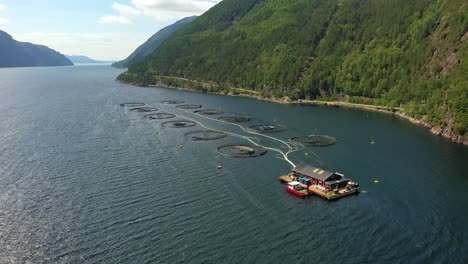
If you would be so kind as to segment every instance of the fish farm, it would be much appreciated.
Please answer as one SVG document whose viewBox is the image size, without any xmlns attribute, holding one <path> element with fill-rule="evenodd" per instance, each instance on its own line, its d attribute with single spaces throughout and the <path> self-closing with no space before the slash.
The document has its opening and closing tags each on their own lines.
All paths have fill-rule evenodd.
<svg viewBox="0 0 468 264">
<path fill-rule="evenodd" d="M 162 101 L 161 102 L 161 103 L 166 104 L 175 105 L 179 104 L 183 104 L 186 102 L 182 100 L 164 100 Z"/>
<path fill-rule="evenodd" d="M 200 140 L 215 140 L 224 138 L 228 135 L 225 133 L 220 131 L 208 130 L 203 130 L 201 131 L 195 131 L 189 132 L 185 134 L 186 138 L 197 141 Z"/>
<path fill-rule="evenodd" d="M 202 105 L 188 104 L 184 104 L 180 105 L 175 106 L 180 109 L 197 109 L 202 108 Z"/>
<path fill-rule="evenodd" d="M 330 146 L 336 144 L 336 139 L 332 137 L 325 135 L 310 135 L 308 136 L 298 136 L 289 138 L 290 143 L 291 142 L 300 143 L 309 146 L 321 147 L 326 146 Z"/>
<path fill-rule="evenodd" d="M 272 124 L 263 124 L 261 125 L 256 125 L 248 127 L 249 130 L 254 131 L 258 133 L 275 133 L 282 132 L 288 129 L 287 128 L 287 127 L 282 125 Z"/>
<path fill-rule="evenodd" d="M 242 116 L 226 116 L 224 117 L 219 117 L 218 120 L 231 123 L 240 123 L 252 121 L 250 117 Z"/>
<path fill-rule="evenodd" d="M 130 109 L 130 111 L 141 112 L 154 112 L 158 111 L 158 108 L 152 107 L 136 107 L 138 108 L 134 108 Z"/>
<path fill-rule="evenodd" d="M 286 139 L 281 139 L 282 132 L 289 130 L 286 126 L 276 123 L 262 122 L 241 114 L 233 114 L 215 118 L 210 116 L 224 114 L 222 109 L 205 109 L 190 111 L 190 110 L 203 108 L 198 104 L 187 104 L 182 100 L 162 100 L 157 106 L 151 106 L 141 102 L 121 103 L 122 107 L 131 108 L 130 111 L 146 113 L 160 111 L 156 113 L 145 114 L 143 118 L 154 121 L 177 118 L 177 120 L 165 121 L 159 124 L 163 128 L 170 128 L 189 129 L 198 125 L 204 129 L 185 132 L 184 137 L 191 141 L 212 141 L 230 139 L 239 139 L 245 141 L 245 143 L 238 142 L 234 143 L 224 143 L 216 147 L 216 152 L 222 156 L 234 158 L 252 158 L 264 156 L 271 151 L 275 153 L 277 158 L 290 164 L 292 168 L 291 172 L 278 178 L 280 182 L 285 183 L 285 190 L 291 194 L 303 198 L 314 195 L 330 200 L 334 200 L 349 195 L 359 193 L 359 184 L 347 178 L 343 174 L 328 171 L 302 163 L 296 165 L 290 158 L 291 154 L 304 151 L 306 157 L 319 161 L 319 157 L 310 150 L 306 151 L 307 147 L 323 147 L 336 145 L 336 138 L 326 135 L 305 135 L 291 136 Z M 240 129 L 237 133 L 209 126 L 205 121 Z M 262 139 L 273 141 L 281 144 L 280 148 L 271 147 L 262 143 Z M 281 136 L 273 137 L 272 133 L 277 133 Z M 184 148 L 184 144 L 180 144 L 178 148 Z M 222 166 L 218 164 L 217 169 L 221 170 Z M 288 134 L 295 132 L 291 130 Z M 159 135 L 159 131 L 154 132 Z M 246 123 L 245 127 L 242 123 Z"/>
<path fill-rule="evenodd" d="M 154 114 L 148 114 L 144 116 L 144 118 L 152 120 L 169 119 L 176 117 L 176 115 L 171 113 L 156 113 Z"/>
<path fill-rule="evenodd" d="M 215 109 L 207 109 L 205 110 L 200 110 L 194 111 L 194 113 L 202 115 L 217 115 L 225 113 L 221 110 Z"/>
<path fill-rule="evenodd" d="M 169 121 L 162 123 L 163 128 L 164 127 L 175 128 L 184 128 L 193 127 L 197 125 L 197 123 L 193 121 L 187 120 L 178 120 L 174 121 Z"/>
</svg>

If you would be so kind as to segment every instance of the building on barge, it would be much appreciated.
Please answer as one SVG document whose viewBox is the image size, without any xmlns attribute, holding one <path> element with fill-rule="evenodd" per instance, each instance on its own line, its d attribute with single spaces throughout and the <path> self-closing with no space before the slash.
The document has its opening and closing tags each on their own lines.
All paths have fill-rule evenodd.
<svg viewBox="0 0 468 264">
<path fill-rule="evenodd" d="M 345 178 L 343 174 L 328 171 L 305 164 L 300 164 L 294 168 L 290 174 L 279 177 L 279 181 L 286 182 L 297 181 L 301 183 L 303 187 L 306 187 L 310 192 L 318 195 L 330 200 L 338 199 L 338 198 L 359 192 L 359 184 L 356 183 L 347 178 Z"/>
</svg>

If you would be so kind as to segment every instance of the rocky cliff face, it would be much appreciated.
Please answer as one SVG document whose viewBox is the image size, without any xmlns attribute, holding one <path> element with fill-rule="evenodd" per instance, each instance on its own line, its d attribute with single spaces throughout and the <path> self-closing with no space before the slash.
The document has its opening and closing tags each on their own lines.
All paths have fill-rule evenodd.
<svg viewBox="0 0 468 264">
<path fill-rule="evenodd" d="M 468 138 L 463 136 L 456 132 L 454 128 L 454 121 L 452 117 L 451 113 L 447 113 L 446 118 L 445 116 L 446 121 L 446 125 L 441 126 L 437 126 L 432 124 L 427 124 L 426 126 L 430 128 L 430 131 L 434 134 L 441 136 L 450 140 L 457 143 L 463 144 L 468 146 Z"/>
</svg>

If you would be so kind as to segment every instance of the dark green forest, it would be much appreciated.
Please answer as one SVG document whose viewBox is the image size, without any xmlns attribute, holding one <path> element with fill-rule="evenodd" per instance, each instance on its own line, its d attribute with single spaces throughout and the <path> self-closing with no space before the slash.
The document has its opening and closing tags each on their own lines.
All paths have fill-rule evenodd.
<svg viewBox="0 0 468 264">
<path fill-rule="evenodd" d="M 153 53 L 130 67 L 128 72 L 119 76 L 119 80 L 138 84 L 153 84 L 164 76 L 186 78 L 192 81 L 209 83 L 221 87 L 234 87 L 248 89 L 267 97 L 280 97 L 287 96 L 294 99 L 336 100 L 403 108 L 406 114 L 441 127 L 448 127 L 460 135 L 468 136 L 468 64 L 467 60 L 468 22 L 468 2 L 464 0 L 343 0 L 224 0 L 185 28 L 169 38 Z"/>
</svg>

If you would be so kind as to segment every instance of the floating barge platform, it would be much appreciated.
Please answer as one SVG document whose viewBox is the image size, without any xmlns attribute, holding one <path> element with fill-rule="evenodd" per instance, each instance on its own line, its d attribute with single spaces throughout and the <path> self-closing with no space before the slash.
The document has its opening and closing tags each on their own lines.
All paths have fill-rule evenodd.
<svg viewBox="0 0 468 264">
<path fill-rule="evenodd" d="M 309 195 L 315 194 L 329 200 L 335 200 L 345 196 L 359 193 L 359 184 L 344 177 L 344 175 L 339 173 L 334 173 L 307 165 L 301 164 L 294 168 L 292 172 L 287 175 L 281 176 L 279 177 L 279 181 L 283 183 L 299 182 L 300 187 L 307 189 Z"/>
</svg>

